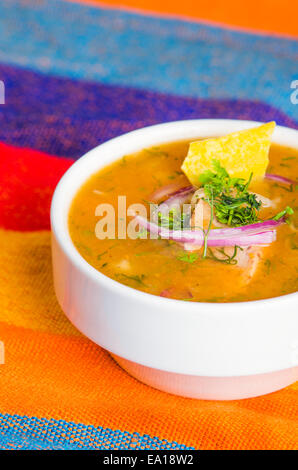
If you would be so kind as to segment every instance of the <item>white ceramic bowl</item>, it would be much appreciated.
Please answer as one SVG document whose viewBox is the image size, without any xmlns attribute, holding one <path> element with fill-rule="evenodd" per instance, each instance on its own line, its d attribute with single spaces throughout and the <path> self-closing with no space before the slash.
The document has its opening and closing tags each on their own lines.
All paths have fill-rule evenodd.
<svg viewBox="0 0 298 470">
<path fill-rule="evenodd" d="M 195 303 L 163 298 L 138 291 L 112 280 L 89 265 L 81 256 L 73 244 L 69 234 L 67 221 L 70 204 L 80 186 L 94 173 L 111 162 L 143 148 L 178 140 L 220 135 L 255 126 L 257 122 L 230 120 L 191 120 L 162 124 L 134 131 L 109 141 L 90 151 L 69 169 L 58 184 L 53 198 L 51 211 L 53 264 L 55 291 L 62 308 L 72 323 L 86 336 L 110 352 L 116 361 L 133 376 L 147 384 L 164 391 L 192 398 L 227 400 L 251 397 L 276 391 L 298 380 L 298 293 L 265 300 L 236 303 Z M 298 131 L 277 126 L 273 138 L 274 143 L 298 148 Z"/>
</svg>

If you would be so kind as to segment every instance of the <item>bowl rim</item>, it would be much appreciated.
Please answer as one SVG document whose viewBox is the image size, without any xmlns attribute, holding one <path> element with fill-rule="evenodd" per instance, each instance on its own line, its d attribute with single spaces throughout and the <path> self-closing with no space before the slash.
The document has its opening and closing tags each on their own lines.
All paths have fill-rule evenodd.
<svg viewBox="0 0 298 470">
<path fill-rule="evenodd" d="M 66 210 L 65 217 L 61 213 L 61 207 L 63 203 L 65 187 L 84 164 L 90 159 L 94 159 L 96 153 L 103 152 L 109 147 L 121 144 L 124 140 L 142 137 L 144 134 L 162 130 L 171 129 L 172 131 L 190 128 L 197 126 L 222 128 L 226 127 L 244 129 L 263 124 L 262 122 L 245 120 L 227 119 L 194 119 L 188 120 L 174 121 L 145 127 L 126 133 L 102 143 L 89 151 L 77 160 L 64 174 L 57 185 L 52 198 L 50 214 L 51 224 L 51 229 L 64 253 L 81 272 L 96 282 L 113 291 L 126 296 L 133 297 L 137 300 L 150 302 L 154 305 L 162 305 L 180 309 L 184 315 L 196 311 L 198 305 L 207 308 L 215 314 L 223 315 L 223 311 L 240 314 L 239 309 L 244 312 L 248 306 L 255 314 L 259 314 L 257 307 L 269 307 L 273 304 L 280 305 L 291 300 L 298 300 L 298 291 L 280 296 L 262 299 L 237 302 L 202 302 L 173 299 L 159 296 L 138 290 L 123 284 L 107 276 L 89 264 L 81 255 L 71 239 L 68 227 L 68 217 L 71 204 L 80 187 L 97 171 L 122 157 L 118 156 L 103 164 L 99 161 L 98 169 L 90 171 L 89 175 L 76 185 Z M 281 133 L 286 143 L 289 136 L 291 141 L 296 141 L 296 145 L 290 144 L 289 147 L 298 148 L 298 130 L 277 125 L 274 134 Z M 273 136 L 273 142 L 279 143 L 280 139 Z M 165 139 L 162 143 L 171 142 L 171 139 Z M 133 151 L 121 152 L 122 156 Z M 235 132 L 232 130 L 228 130 L 224 133 Z M 140 150 L 147 147 L 138 146 Z M 158 143 L 153 141 L 152 145 Z M 200 133 L 198 130 L 198 138 Z"/>
</svg>

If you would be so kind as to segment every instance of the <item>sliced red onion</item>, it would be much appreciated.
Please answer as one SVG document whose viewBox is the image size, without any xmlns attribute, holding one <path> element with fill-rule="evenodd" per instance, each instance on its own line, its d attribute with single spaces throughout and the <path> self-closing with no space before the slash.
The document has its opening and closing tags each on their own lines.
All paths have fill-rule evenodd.
<svg viewBox="0 0 298 470">
<path fill-rule="evenodd" d="M 213 229 L 208 233 L 208 246 L 233 246 L 237 245 L 241 246 L 262 245 L 266 245 L 272 243 L 276 238 L 276 230 L 259 231 L 258 233 L 252 232 L 245 233 L 241 232 L 234 233 L 229 232 L 237 229 Z M 170 239 L 182 243 L 193 244 L 197 246 L 204 244 L 204 233 L 200 230 L 169 230 L 155 224 L 140 216 L 136 216 L 135 220 L 144 228 L 151 233 L 160 236 L 161 238 Z M 222 230 L 226 230 L 225 234 L 220 235 L 217 233 Z"/>
<path fill-rule="evenodd" d="M 186 189 L 191 187 L 190 186 L 186 187 L 181 187 L 181 184 L 180 186 L 176 183 L 172 184 L 166 185 L 159 188 L 151 194 L 151 195 L 147 198 L 153 202 L 157 203 L 165 198 L 168 198 L 177 195 L 181 190 L 182 192 Z"/>
<path fill-rule="evenodd" d="M 166 213 L 171 209 L 174 207 L 181 207 L 190 196 L 195 190 L 196 189 L 192 186 L 189 186 L 181 188 L 180 189 L 171 194 L 171 196 L 161 204 L 159 205 L 158 210 L 158 211 L 162 213 Z"/>
<path fill-rule="evenodd" d="M 296 181 L 292 180 L 282 176 L 273 174 L 266 173 L 265 176 L 268 179 L 282 184 L 293 185 L 297 184 Z"/>
<path fill-rule="evenodd" d="M 262 206 L 262 208 L 272 207 L 274 205 L 273 201 L 266 197 L 257 193 L 254 193 L 250 192 L 250 194 L 254 194 L 256 197 L 257 202 L 260 202 Z"/>
<path fill-rule="evenodd" d="M 277 227 L 285 222 L 285 217 L 280 218 L 282 219 L 276 220 L 267 220 L 248 225 L 230 228 L 223 228 L 215 229 L 211 230 L 212 234 L 217 237 L 235 236 L 239 236 L 241 234 L 246 234 L 246 235 L 259 233 L 262 232 L 274 230 Z"/>
<path fill-rule="evenodd" d="M 157 189 L 154 193 L 151 194 L 149 198 L 154 202 L 158 202 L 167 196 L 170 200 L 173 197 L 180 195 L 184 195 L 184 193 L 189 191 L 189 193 L 194 192 L 197 188 L 190 186 L 179 188 L 178 184 L 169 184 Z M 282 176 L 268 173 L 266 172 L 265 177 L 270 180 L 275 181 L 282 184 L 286 184 L 290 185 L 297 184 L 297 182 Z M 175 203 L 176 206 L 176 200 Z"/>
<path fill-rule="evenodd" d="M 182 195 L 188 194 L 188 195 L 194 192 L 196 188 L 194 186 L 188 185 L 190 186 L 183 187 L 174 192 L 170 195 L 170 198 L 180 196 L 178 195 L 184 196 Z"/>
<path fill-rule="evenodd" d="M 178 289 L 178 291 L 176 287 L 171 287 L 167 289 L 164 289 L 160 294 L 161 297 L 171 298 L 175 298 L 175 294 L 184 299 L 189 299 L 193 298 L 193 296 L 191 292 L 187 289 Z"/>
</svg>

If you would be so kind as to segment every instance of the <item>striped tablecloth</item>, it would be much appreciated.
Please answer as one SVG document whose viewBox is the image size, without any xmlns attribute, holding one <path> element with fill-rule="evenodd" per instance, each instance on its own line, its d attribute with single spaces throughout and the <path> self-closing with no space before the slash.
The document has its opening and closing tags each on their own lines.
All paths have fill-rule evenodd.
<svg viewBox="0 0 298 470">
<path fill-rule="evenodd" d="M 160 122 L 191 118 L 237 118 L 264 121 L 275 120 L 280 124 L 298 129 L 298 107 L 291 98 L 291 83 L 298 78 L 297 62 L 298 42 L 291 36 L 249 32 L 190 19 L 54 0 L 9 0 L 0 3 L 0 78 L 5 95 L 0 99 L 0 131 L 0 449 L 293 449 L 298 445 L 297 412 L 298 384 L 267 396 L 235 402 L 213 402 L 185 399 L 163 393 L 141 384 L 121 370 L 105 351 L 81 335 L 68 321 L 57 304 L 52 285 L 49 222 L 49 210 L 52 193 L 60 177 L 75 159 L 103 141 L 133 129 Z"/>
</svg>

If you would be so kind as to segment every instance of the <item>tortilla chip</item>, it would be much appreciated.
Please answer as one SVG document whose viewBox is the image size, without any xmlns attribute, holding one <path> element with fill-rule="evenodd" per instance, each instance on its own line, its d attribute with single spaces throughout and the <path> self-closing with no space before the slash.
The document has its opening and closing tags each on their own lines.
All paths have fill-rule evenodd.
<svg viewBox="0 0 298 470">
<path fill-rule="evenodd" d="M 196 186 L 200 185 L 199 178 L 201 174 L 207 170 L 213 171 L 213 160 L 218 160 L 223 167 L 227 170 L 231 177 L 240 177 L 247 180 L 253 171 L 253 181 L 264 177 L 269 161 L 268 155 L 271 142 L 271 136 L 275 127 L 275 122 L 270 122 L 259 127 L 232 133 L 222 137 L 192 142 L 189 147 L 189 150 L 181 168 L 191 183 Z"/>
</svg>

